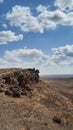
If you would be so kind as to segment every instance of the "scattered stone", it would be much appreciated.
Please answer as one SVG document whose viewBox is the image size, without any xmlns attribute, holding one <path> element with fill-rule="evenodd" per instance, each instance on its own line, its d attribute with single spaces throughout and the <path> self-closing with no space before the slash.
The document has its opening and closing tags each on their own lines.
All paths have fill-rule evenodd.
<svg viewBox="0 0 73 130">
<path fill-rule="evenodd" d="M 53 117 L 53 121 L 56 125 L 57 124 L 61 125 L 62 123 L 62 119 L 61 121 L 60 117 L 53 116 L 55 117 Z"/>
</svg>

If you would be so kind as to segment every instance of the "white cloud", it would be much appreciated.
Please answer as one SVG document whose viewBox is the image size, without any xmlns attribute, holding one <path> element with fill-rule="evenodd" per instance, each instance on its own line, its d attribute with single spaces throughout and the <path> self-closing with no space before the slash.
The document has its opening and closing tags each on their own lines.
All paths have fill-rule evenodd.
<svg viewBox="0 0 73 130">
<path fill-rule="evenodd" d="M 39 13 L 39 15 L 37 17 L 40 22 L 41 25 L 44 31 L 45 27 L 47 29 L 57 29 L 55 28 L 59 25 L 66 26 L 73 26 L 73 12 L 69 12 L 67 13 L 62 11 L 58 9 L 52 11 L 49 9 L 48 11 L 47 7 L 39 6 L 38 5 L 37 10 Z"/>
<path fill-rule="evenodd" d="M 66 26 L 73 26 L 73 12 L 66 12 L 68 13 L 61 11 L 63 10 L 58 9 L 51 11 L 53 10 L 49 10 L 51 9 L 45 6 L 40 5 L 36 7 L 37 15 L 38 16 L 34 16 L 32 12 L 31 11 L 30 7 L 26 7 L 17 5 L 13 7 L 12 10 L 13 11 L 8 12 L 6 15 L 6 19 L 9 20 L 11 25 L 14 26 L 18 26 L 22 31 L 27 32 L 38 32 L 43 33 L 46 28 L 46 30 L 53 29 L 57 29 L 55 28 L 59 25 Z"/>
<path fill-rule="evenodd" d="M 47 7 L 42 5 L 38 5 L 36 8 L 37 11 L 40 12 L 46 12 L 50 7 L 51 6 L 47 6 Z"/>
<path fill-rule="evenodd" d="M 37 17 L 40 22 L 40 23 L 42 26 L 44 30 L 45 28 L 48 29 L 55 29 L 57 25 L 61 23 L 62 20 L 66 17 L 64 13 L 59 10 L 52 11 L 48 11 L 47 8 L 45 11 L 41 10 L 41 13 L 37 16 L 39 17 Z"/>
<path fill-rule="evenodd" d="M 53 48 L 52 51 L 53 53 L 52 57 L 55 63 L 63 65 L 73 65 L 73 45 L 65 45 L 67 46 L 57 48 Z"/>
<path fill-rule="evenodd" d="M 2 26 L 7 29 L 7 25 L 4 23 Z"/>
<path fill-rule="evenodd" d="M 0 0 L 0 3 L 3 3 L 3 0 Z"/>
<path fill-rule="evenodd" d="M 39 57 L 43 55 L 43 52 L 41 50 L 33 49 L 28 49 L 25 47 L 26 48 L 21 49 L 23 48 L 19 49 L 10 51 L 6 51 L 5 54 L 4 58 L 10 61 L 10 60 L 15 61 L 17 62 L 18 60 L 18 62 L 22 60 L 23 59 L 24 60 L 29 59 L 29 58 L 34 60 L 35 57 Z"/>
<path fill-rule="evenodd" d="M 29 49 L 25 47 L 25 48 L 18 49 L 10 51 L 7 50 L 7 52 L 6 50 L 3 56 L 0 61 L 1 62 L 0 67 L 0 68 L 3 67 L 1 68 L 6 67 L 4 68 L 11 67 L 17 67 L 30 68 L 28 67 L 34 68 L 32 67 L 38 68 L 41 72 L 42 69 L 46 68 L 46 65 L 48 68 L 48 63 L 50 67 L 52 65 L 52 61 L 50 61 L 50 59 L 49 55 L 44 54 L 41 50 L 33 49 Z M 1 65 L 4 64 L 3 66 Z M 41 73 L 42 75 L 42 72 Z"/>
<path fill-rule="evenodd" d="M 18 67 L 27 68 L 31 67 L 32 68 L 34 67 L 40 70 L 41 74 L 58 74 L 73 73 L 73 45 L 66 45 L 66 46 L 55 48 L 52 49 L 52 53 L 50 54 L 46 54 L 40 50 L 34 49 L 29 49 L 25 47 L 26 48 L 15 49 L 17 50 L 7 51 L 9 50 L 5 51 L 5 52 L 2 58 L 0 58 L 0 68 L 6 67 L 10 68 L 8 67 Z"/>
<path fill-rule="evenodd" d="M 70 12 L 68 11 L 73 11 L 73 0 L 56 0 L 55 2 L 55 6 L 62 10 L 63 11 Z"/>
<path fill-rule="evenodd" d="M 1 31 L 0 34 L 0 44 L 7 44 L 9 42 L 18 41 L 23 39 L 23 35 L 22 34 L 16 35 L 15 32 L 13 32 L 9 30 L 7 31 Z"/>
<path fill-rule="evenodd" d="M 10 22 L 12 26 L 19 26 L 21 29 L 22 30 L 25 32 L 33 31 L 34 32 L 38 32 L 38 31 L 42 32 L 41 28 L 40 27 L 39 22 L 36 17 L 33 16 L 31 11 L 29 7 L 25 7 L 16 5 L 16 7 L 15 5 L 12 9 L 12 12 L 8 12 L 6 16 L 6 17 Z"/>
</svg>

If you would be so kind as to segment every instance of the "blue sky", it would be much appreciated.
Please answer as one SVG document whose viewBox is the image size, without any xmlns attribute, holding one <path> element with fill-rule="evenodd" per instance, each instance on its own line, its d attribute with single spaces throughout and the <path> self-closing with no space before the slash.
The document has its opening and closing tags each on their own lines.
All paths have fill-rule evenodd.
<svg viewBox="0 0 73 130">
<path fill-rule="evenodd" d="M 31 67 L 31 68 L 35 67 L 35 68 L 40 70 L 40 74 L 73 74 L 73 0 L 34 0 L 0 0 L 0 68 L 7 68 L 16 67 L 27 68 Z"/>
</svg>

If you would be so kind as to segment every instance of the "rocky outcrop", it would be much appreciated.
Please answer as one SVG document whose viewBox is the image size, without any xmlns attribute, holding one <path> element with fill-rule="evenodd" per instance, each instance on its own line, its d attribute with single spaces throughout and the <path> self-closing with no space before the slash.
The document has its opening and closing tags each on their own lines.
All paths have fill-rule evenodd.
<svg viewBox="0 0 73 130">
<path fill-rule="evenodd" d="M 22 95 L 28 95 L 26 94 L 33 91 L 32 84 L 38 83 L 39 81 L 39 70 L 35 70 L 35 68 L 32 69 L 20 69 L 12 71 L 8 73 L 8 72 L 2 75 L 1 74 L 0 81 L 0 92 L 4 92 L 6 96 L 7 95 L 13 97 L 20 97 Z"/>
</svg>

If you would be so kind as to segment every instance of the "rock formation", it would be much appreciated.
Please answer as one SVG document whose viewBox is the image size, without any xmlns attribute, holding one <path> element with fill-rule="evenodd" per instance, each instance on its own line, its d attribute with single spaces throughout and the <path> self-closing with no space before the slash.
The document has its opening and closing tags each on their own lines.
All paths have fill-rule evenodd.
<svg viewBox="0 0 73 130">
<path fill-rule="evenodd" d="M 29 92 L 30 92 L 34 89 L 30 86 L 32 86 L 32 84 L 40 82 L 39 81 L 39 70 L 35 70 L 35 68 L 32 69 L 28 68 L 30 69 L 25 69 L 15 70 L 11 72 L 7 72 L 7 73 L 0 76 L 0 92 L 4 92 L 5 94 L 6 95 L 14 97 L 20 97 L 22 95 L 26 95 L 28 91 Z"/>
</svg>

